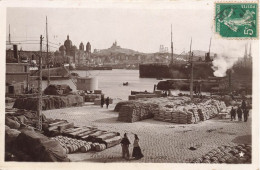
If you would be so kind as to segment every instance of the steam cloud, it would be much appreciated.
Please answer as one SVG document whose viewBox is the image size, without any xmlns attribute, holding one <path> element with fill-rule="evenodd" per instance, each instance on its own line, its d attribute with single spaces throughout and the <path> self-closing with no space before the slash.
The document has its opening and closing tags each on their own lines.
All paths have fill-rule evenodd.
<svg viewBox="0 0 260 170">
<path fill-rule="evenodd" d="M 226 71 L 231 68 L 233 67 L 233 66 L 238 60 L 239 59 L 243 58 L 245 51 L 245 45 L 249 43 L 245 42 L 234 41 L 230 42 L 226 41 L 224 42 L 218 42 L 218 44 L 220 48 L 218 51 L 221 51 L 221 53 L 218 53 L 216 57 L 213 60 L 212 64 L 213 64 L 212 68 L 214 71 L 214 76 L 218 77 L 222 77 L 226 76 Z M 249 51 L 249 50 L 247 47 L 247 55 Z"/>
<path fill-rule="evenodd" d="M 212 63 L 213 64 L 214 76 L 218 77 L 222 77 L 226 76 L 226 71 L 231 68 L 238 59 L 239 58 L 229 57 L 225 55 L 219 55 L 215 58 L 214 59 Z"/>
</svg>

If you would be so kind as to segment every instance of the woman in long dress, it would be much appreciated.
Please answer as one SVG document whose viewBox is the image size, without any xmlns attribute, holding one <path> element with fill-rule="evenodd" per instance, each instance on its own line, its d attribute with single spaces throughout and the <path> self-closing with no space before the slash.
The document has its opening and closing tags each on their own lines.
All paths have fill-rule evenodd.
<svg viewBox="0 0 260 170">
<path fill-rule="evenodd" d="M 141 151 L 141 149 L 139 145 L 139 139 L 137 135 L 135 133 L 135 139 L 133 144 L 134 146 L 132 156 L 136 159 L 140 159 L 144 156 Z"/>
</svg>

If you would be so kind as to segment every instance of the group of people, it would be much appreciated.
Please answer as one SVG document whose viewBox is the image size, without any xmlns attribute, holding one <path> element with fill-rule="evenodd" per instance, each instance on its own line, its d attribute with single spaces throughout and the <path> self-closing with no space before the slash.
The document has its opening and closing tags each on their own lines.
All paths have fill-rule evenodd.
<svg viewBox="0 0 260 170">
<path fill-rule="evenodd" d="M 125 132 L 123 139 L 121 140 L 122 152 L 122 157 L 126 159 L 130 159 L 129 146 L 131 144 L 128 138 L 126 133 Z M 133 148 L 132 157 L 134 157 L 134 159 L 141 159 L 144 155 L 142 153 L 141 149 L 139 145 L 139 139 L 137 135 L 136 134 L 134 135 L 135 137 L 133 145 Z"/>
<path fill-rule="evenodd" d="M 243 100 L 241 105 L 240 107 L 239 105 L 237 109 L 234 109 L 234 107 L 232 107 L 230 112 L 231 114 L 231 121 L 236 120 L 236 114 L 237 116 L 239 121 L 242 121 L 242 114 L 244 118 L 244 122 L 248 122 L 247 121 L 249 114 L 249 109 L 247 108 L 245 100 Z"/>
<path fill-rule="evenodd" d="M 106 104 L 107 109 L 109 105 L 109 97 L 108 97 L 105 99 L 102 95 L 101 100 L 101 106 L 103 109 L 103 105 Z"/>
</svg>

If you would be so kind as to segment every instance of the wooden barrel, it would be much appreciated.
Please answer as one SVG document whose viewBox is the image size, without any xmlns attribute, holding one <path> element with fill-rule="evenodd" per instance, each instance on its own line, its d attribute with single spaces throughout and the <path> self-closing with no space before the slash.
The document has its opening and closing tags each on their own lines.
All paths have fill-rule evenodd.
<svg viewBox="0 0 260 170">
<path fill-rule="evenodd" d="M 90 150 L 91 148 L 91 146 L 89 145 L 85 145 L 81 147 L 80 150 L 80 151 L 84 153 Z"/>
<path fill-rule="evenodd" d="M 208 159 L 205 159 L 205 161 L 204 159 L 202 163 L 210 163 L 212 162 Z"/>
<path fill-rule="evenodd" d="M 204 158 L 205 159 L 209 159 L 212 158 L 208 155 L 205 155 Z"/>
<path fill-rule="evenodd" d="M 225 160 L 223 157 L 219 159 L 220 164 L 221 163 L 225 163 L 226 162 L 226 158 Z"/>
<path fill-rule="evenodd" d="M 211 152 L 210 152 L 206 155 L 210 155 L 208 156 L 213 157 L 215 155 Z"/>
<path fill-rule="evenodd" d="M 218 161 L 218 158 L 214 156 L 210 158 L 212 159 L 210 160 L 214 161 Z"/>
<path fill-rule="evenodd" d="M 95 150 L 97 151 L 101 151 L 106 149 L 106 145 L 104 144 L 99 144 L 95 146 Z"/>
</svg>

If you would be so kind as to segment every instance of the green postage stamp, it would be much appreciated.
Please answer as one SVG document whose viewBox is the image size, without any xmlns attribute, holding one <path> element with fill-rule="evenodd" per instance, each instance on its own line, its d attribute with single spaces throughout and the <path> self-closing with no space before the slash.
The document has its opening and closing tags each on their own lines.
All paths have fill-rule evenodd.
<svg viewBox="0 0 260 170">
<path fill-rule="evenodd" d="M 258 15 L 258 4 L 256 3 L 216 3 L 215 8 L 215 30 L 221 37 L 232 38 L 257 38 L 258 36 L 258 19 L 257 21 Z"/>
</svg>

